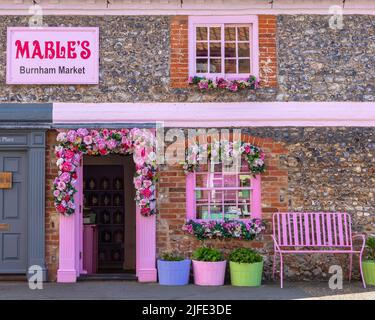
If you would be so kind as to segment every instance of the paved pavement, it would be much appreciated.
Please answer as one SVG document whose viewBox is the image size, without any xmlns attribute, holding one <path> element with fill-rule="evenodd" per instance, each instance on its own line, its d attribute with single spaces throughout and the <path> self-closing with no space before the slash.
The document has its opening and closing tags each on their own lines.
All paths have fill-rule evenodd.
<svg viewBox="0 0 375 320">
<path fill-rule="evenodd" d="M 375 287 L 371 287 L 363 289 L 360 282 L 344 283 L 343 290 L 330 290 L 326 282 L 302 283 L 290 282 L 286 283 L 284 289 L 280 289 L 279 284 L 275 282 L 265 284 L 258 288 L 235 287 L 231 286 L 215 287 L 203 287 L 192 285 L 181 287 L 177 287 L 161 286 L 153 283 L 143 284 L 131 281 L 87 281 L 73 284 L 49 283 L 43 283 L 43 290 L 31 290 L 26 282 L 0 282 L 0 299 L 15 299 L 19 300 L 29 299 L 33 300 L 38 299 L 69 299 L 78 300 L 87 299 L 91 300 L 122 299 L 156 300 L 249 300 L 256 299 L 275 300 L 304 299 L 358 299 L 375 300 Z"/>
</svg>

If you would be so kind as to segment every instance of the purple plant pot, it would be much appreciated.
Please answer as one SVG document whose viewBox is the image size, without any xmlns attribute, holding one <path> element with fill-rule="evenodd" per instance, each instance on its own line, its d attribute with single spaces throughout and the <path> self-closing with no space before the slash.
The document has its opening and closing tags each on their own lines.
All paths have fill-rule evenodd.
<svg viewBox="0 0 375 320">
<path fill-rule="evenodd" d="M 157 260 L 157 266 L 158 272 L 159 284 L 164 285 L 169 285 L 173 286 L 182 285 L 187 285 L 189 282 L 190 268 L 191 260 L 187 259 L 180 261 L 171 261 Z"/>
</svg>

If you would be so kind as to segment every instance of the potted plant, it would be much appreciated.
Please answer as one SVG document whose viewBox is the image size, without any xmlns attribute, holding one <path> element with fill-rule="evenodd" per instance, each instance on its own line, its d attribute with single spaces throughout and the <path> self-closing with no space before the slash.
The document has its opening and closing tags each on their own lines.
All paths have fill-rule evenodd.
<svg viewBox="0 0 375 320">
<path fill-rule="evenodd" d="M 224 284 L 225 273 L 226 265 L 226 261 L 223 256 L 222 252 L 216 249 L 207 247 L 200 247 L 194 251 L 192 256 L 194 277 L 194 281 L 196 285 L 219 286 Z"/>
<path fill-rule="evenodd" d="M 245 248 L 237 248 L 231 252 L 229 256 L 230 266 L 230 271 L 231 281 L 232 285 L 237 286 L 260 286 L 261 284 L 263 269 L 263 257 L 255 251 L 251 249 Z"/>
<path fill-rule="evenodd" d="M 178 255 L 173 253 L 167 253 L 162 254 L 160 258 L 157 262 L 158 276 L 159 280 L 159 284 L 164 285 L 187 285 L 189 281 L 190 269 L 191 260 Z"/>
<path fill-rule="evenodd" d="M 362 262 L 363 273 L 366 284 L 371 285 L 375 285 L 375 236 L 374 236 L 367 238 L 366 245 L 368 259 Z"/>
</svg>

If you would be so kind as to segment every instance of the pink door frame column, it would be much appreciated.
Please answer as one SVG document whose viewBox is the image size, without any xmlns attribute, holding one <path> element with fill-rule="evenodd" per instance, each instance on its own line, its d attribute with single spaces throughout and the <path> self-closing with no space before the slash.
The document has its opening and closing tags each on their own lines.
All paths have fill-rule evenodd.
<svg viewBox="0 0 375 320">
<path fill-rule="evenodd" d="M 85 273 L 83 269 L 83 230 L 82 207 L 83 190 L 82 185 L 82 175 L 83 171 L 81 166 L 77 171 L 78 177 L 76 187 L 78 191 L 75 195 L 76 210 L 74 214 L 70 216 L 66 216 L 60 215 L 59 238 L 59 268 L 57 274 L 57 282 L 76 282 L 77 278 L 80 274 Z M 139 282 L 157 282 L 156 257 L 156 216 L 145 217 L 141 215 L 137 205 L 136 214 L 136 273 Z"/>
</svg>

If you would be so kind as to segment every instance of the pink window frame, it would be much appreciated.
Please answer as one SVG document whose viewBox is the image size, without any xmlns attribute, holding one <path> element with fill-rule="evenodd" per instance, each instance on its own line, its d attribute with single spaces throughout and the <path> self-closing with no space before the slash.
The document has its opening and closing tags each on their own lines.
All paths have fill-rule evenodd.
<svg viewBox="0 0 375 320">
<path fill-rule="evenodd" d="M 186 179 L 186 206 L 187 220 L 201 221 L 205 219 L 198 219 L 196 215 L 196 172 L 192 172 L 187 174 Z M 251 191 L 250 209 L 251 213 L 251 217 L 248 219 L 239 219 L 237 220 L 245 221 L 256 218 L 260 219 L 262 215 L 261 210 L 261 178 L 259 174 L 252 176 L 251 181 L 251 187 L 249 188 Z M 229 187 L 224 190 L 231 190 L 231 188 Z"/>
<path fill-rule="evenodd" d="M 255 76 L 258 80 L 259 76 L 259 46 L 258 23 L 258 15 L 247 15 L 245 16 L 189 16 L 188 31 L 189 55 L 189 77 L 198 76 L 204 76 L 208 78 L 212 78 L 221 77 L 232 80 L 237 79 L 244 79 L 250 75 Z M 221 26 L 226 24 L 232 25 L 247 24 L 251 24 L 250 45 L 250 74 L 225 74 L 225 70 L 222 63 L 222 73 L 196 73 L 196 52 L 195 48 L 196 40 L 196 26 Z M 223 59 L 224 43 L 224 38 L 222 34 L 221 40 L 222 48 L 222 57 Z"/>
</svg>

